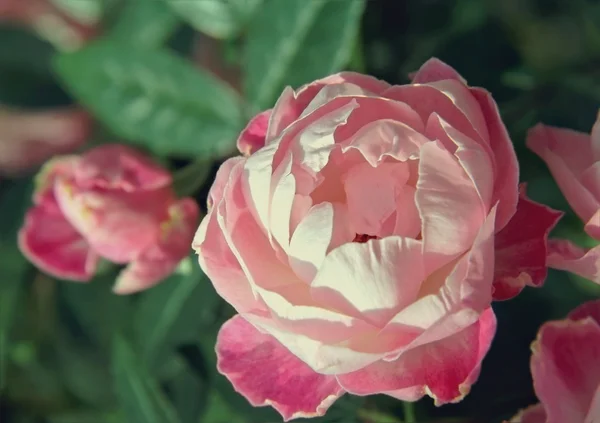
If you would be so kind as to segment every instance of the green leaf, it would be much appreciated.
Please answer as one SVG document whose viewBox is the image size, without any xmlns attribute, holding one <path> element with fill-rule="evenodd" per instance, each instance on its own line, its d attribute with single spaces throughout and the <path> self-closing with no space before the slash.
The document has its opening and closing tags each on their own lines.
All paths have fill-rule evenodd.
<svg viewBox="0 0 600 423">
<path fill-rule="evenodd" d="M 199 423 L 199 417 L 205 408 L 208 391 L 207 381 L 203 381 L 199 374 L 195 372 L 186 360 L 178 355 L 176 357 L 180 365 L 175 373 L 166 383 L 166 388 L 182 422 L 185 423 Z"/>
<path fill-rule="evenodd" d="M 163 363 L 175 346 L 188 341 L 195 342 L 202 332 L 202 329 L 213 324 L 221 301 L 207 277 L 203 274 L 198 265 L 195 257 L 188 257 L 180 266 L 176 273 L 158 285 L 143 294 L 136 309 L 134 320 L 134 329 L 143 357 L 153 370 Z"/>
<path fill-rule="evenodd" d="M 207 409 L 202 417 L 203 418 L 196 423 L 245 423 L 249 420 L 244 419 L 242 415 L 238 413 L 236 409 L 230 406 L 222 397 L 218 392 L 213 390 L 209 398 Z"/>
<path fill-rule="evenodd" d="M 200 156 L 207 158 L 223 156 L 235 150 L 235 140 L 242 125 L 240 102 L 235 92 L 204 71 L 194 68 L 184 60 L 166 51 L 154 51 L 115 41 L 106 40 L 90 44 L 77 52 L 59 55 L 55 62 L 56 70 L 68 89 L 99 118 L 119 136 L 134 144 L 143 146 L 160 155 L 171 155 L 183 157 Z"/>
<path fill-rule="evenodd" d="M 207 34 L 215 38 L 230 38 L 238 34 L 262 0 L 209 0 L 195 1 L 163 0 L 167 4 L 183 19 L 198 30 Z"/>
<path fill-rule="evenodd" d="M 114 340 L 113 359 L 113 367 L 116 392 L 121 402 L 126 419 L 130 423 L 180 423 L 177 415 L 171 404 L 167 401 L 154 379 L 152 379 L 144 367 L 141 359 L 134 352 L 128 341 L 121 336 L 117 335 Z"/>
<path fill-rule="evenodd" d="M 317 0 L 308 2 L 304 0 L 266 0 L 264 5 L 249 26 L 248 40 L 244 56 L 246 73 L 245 78 L 245 88 L 249 101 L 256 111 L 271 107 L 279 94 L 287 84 L 295 87 L 341 70 L 350 59 L 359 27 L 365 0 Z"/>
<path fill-rule="evenodd" d="M 96 411 L 72 411 L 65 413 L 59 414 L 48 417 L 49 423 L 120 423 L 124 422 L 118 413 L 104 413 Z"/>
<path fill-rule="evenodd" d="M 151 47 L 160 46 L 175 30 L 178 26 L 179 22 L 178 18 L 163 2 L 155 0 L 151 1 L 145 0 L 129 0 L 122 10 L 116 23 L 110 31 L 110 36 L 140 47 Z"/>
<path fill-rule="evenodd" d="M 116 399 L 111 388 L 112 380 L 109 368 L 109 354 L 95 346 L 85 342 L 74 334 L 69 333 L 64 324 L 57 328 L 55 348 L 57 369 L 60 373 L 60 379 L 73 396 L 83 401 L 87 405 L 102 408 L 109 406 L 114 406 Z"/>
<path fill-rule="evenodd" d="M 63 316 L 63 324 L 75 323 L 84 332 L 84 336 L 90 339 L 96 346 L 104 348 L 107 352 L 115 331 L 122 329 L 130 323 L 132 310 L 132 297 L 115 295 L 112 291 L 112 286 L 119 270 L 114 267 L 108 271 L 95 277 L 88 284 L 78 284 L 66 281 L 58 284 L 59 295 L 59 310 Z"/>
</svg>

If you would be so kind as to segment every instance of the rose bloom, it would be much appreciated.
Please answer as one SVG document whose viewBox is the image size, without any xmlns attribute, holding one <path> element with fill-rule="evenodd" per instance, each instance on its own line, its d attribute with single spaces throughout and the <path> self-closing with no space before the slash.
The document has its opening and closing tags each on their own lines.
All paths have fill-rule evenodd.
<svg viewBox="0 0 600 423">
<path fill-rule="evenodd" d="M 563 194 L 576 214 L 585 222 L 585 232 L 595 240 L 600 241 L 600 115 L 592 129 L 590 135 L 571 130 L 547 126 L 540 124 L 530 130 L 527 142 L 528 147 L 541 157 L 546 163 Z M 600 284 L 600 246 L 586 250 L 579 247 L 565 240 L 551 240 L 548 266 L 569 271 L 594 281 Z"/>
<path fill-rule="evenodd" d="M 450 67 L 432 58 L 414 76 L 410 85 L 395 86 L 357 73 L 336 74 L 293 91 L 286 88 L 273 109 L 261 113 L 251 121 L 238 140 L 238 148 L 248 156 L 231 158 L 221 166 L 209 195 L 209 211 L 199 227 L 193 244 L 201 265 L 219 293 L 239 314 L 222 326 L 217 343 L 218 368 L 254 406 L 271 405 L 287 419 L 320 415 L 344 392 L 360 395 L 381 393 L 412 402 L 428 394 L 439 404 L 461 401 L 479 375 L 481 361 L 489 348 L 497 325 L 490 305 L 493 297 L 504 299 L 515 295 L 526 285 L 541 285 L 546 273 L 546 235 L 560 215 L 519 195 L 517 159 L 494 102 L 486 91 L 471 87 Z"/>
<path fill-rule="evenodd" d="M 170 173 L 136 150 L 122 145 L 104 145 L 93 149 L 80 156 L 63 156 L 48 162 L 38 176 L 38 185 L 33 197 L 34 205 L 26 214 L 24 224 L 19 233 L 19 245 L 22 252 L 39 268 L 56 277 L 77 281 L 87 281 L 92 278 L 100 258 L 121 264 L 129 263 L 117 279 L 114 289 L 119 294 L 136 292 L 150 287 L 169 275 L 187 254 L 199 213 L 197 204 L 190 198 L 177 200 L 171 186 L 172 180 Z"/>
<path fill-rule="evenodd" d="M 532 345 L 531 369 L 535 391 L 540 403 L 523 410 L 510 421 L 514 423 L 596 423 L 600 421 L 600 299 L 582 305 L 569 314 L 568 319 L 545 323 L 541 328 L 535 341 Z"/>
</svg>

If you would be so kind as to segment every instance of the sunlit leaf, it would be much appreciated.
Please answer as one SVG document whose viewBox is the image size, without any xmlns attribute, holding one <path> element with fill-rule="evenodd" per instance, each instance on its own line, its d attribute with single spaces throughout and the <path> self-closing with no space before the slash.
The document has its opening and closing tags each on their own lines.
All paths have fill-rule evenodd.
<svg viewBox="0 0 600 423">
<path fill-rule="evenodd" d="M 127 43 L 107 40 L 91 44 L 77 52 L 60 55 L 55 62 L 57 72 L 69 90 L 118 135 L 130 142 L 146 147 L 158 154 L 186 157 L 194 156 L 211 157 L 225 155 L 235 150 L 235 141 L 241 125 L 241 107 L 236 94 L 210 74 L 197 69 L 182 59 L 166 51 L 155 51 L 133 46 Z"/>
<path fill-rule="evenodd" d="M 111 28 L 110 35 L 130 44 L 143 47 L 147 46 L 149 47 L 160 46 L 172 33 L 178 27 L 179 19 L 163 2 L 156 0 L 151 1 L 145 0 L 128 0 L 120 14 L 117 23 Z"/>
<path fill-rule="evenodd" d="M 116 392 L 120 400 L 127 421 L 131 423 L 180 423 L 176 412 L 160 390 L 156 382 L 146 370 L 140 357 L 136 355 L 128 341 L 124 337 L 117 335 L 114 340 L 113 359 L 113 368 Z"/>
<path fill-rule="evenodd" d="M 184 260 L 176 273 L 155 287 L 144 293 L 136 309 L 134 320 L 134 328 L 142 354 L 151 369 L 160 364 L 176 345 L 187 341 L 194 342 L 202 333 L 202 328 L 212 324 L 221 301 L 207 277 L 201 271 L 194 256 Z"/>
<path fill-rule="evenodd" d="M 277 96 L 286 85 L 297 86 L 340 70 L 348 63 L 352 52 L 364 7 L 364 0 L 317 0 L 313 1 L 299 0 L 282 1 L 278 0 L 265 0 L 264 4 L 259 10 L 250 24 L 244 60 L 246 73 L 245 88 L 250 103 L 257 109 L 264 109 L 272 106 Z"/>
<path fill-rule="evenodd" d="M 178 14 L 185 20 L 198 30 L 207 34 L 215 38 L 230 38 L 238 34 L 246 23 L 248 19 L 260 4 L 263 0 L 208 0 L 196 1 L 162 0 L 167 4 Z"/>
</svg>

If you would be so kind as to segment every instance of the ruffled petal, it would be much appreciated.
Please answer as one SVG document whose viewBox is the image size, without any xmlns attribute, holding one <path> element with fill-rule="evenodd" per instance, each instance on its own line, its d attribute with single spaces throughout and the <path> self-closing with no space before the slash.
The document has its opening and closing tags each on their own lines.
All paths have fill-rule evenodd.
<svg viewBox="0 0 600 423">
<path fill-rule="evenodd" d="M 501 300 L 509 299 L 515 296 L 526 286 L 540 287 L 547 276 L 548 235 L 562 216 L 561 212 L 553 210 L 548 207 L 530 200 L 525 197 L 524 188 L 517 207 L 517 211 L 506 227 L 496 234 L 495 247 L 494 300 Z"/>
<path fill-rule="evenodd" d="M 489 137 L 489 146 L 492 152 L 492 157 L 495 167 L 495 173 L 494 192 L 492 198 L 492 204 L 498 203 L 497 220 L 496 225 L 498 230 L 502 229 L 508 222 L 516 211 L 518 199 L 519 166 L 513 144 L 503 122 L 497 105 L 489 92 L 480 88 L 471 88 L 471 93 L 478 102 L 487 126 Z"/>
<path fill-rule="evenodd" d="M 21 251 L 32 263 L 45 272 L 56 277 L 76 281 L 88 281 L 93 277 L 99 258 L 97 254 L 93 251 L 85 240 L 65 218 L 55 202 L 49 197 L 29 210 L 25 217 L 25 222 L 18 235 L 18 244 Z"/>
<path fill-rule="evenodd" d="M 407 351 L 394 361 L 379 361 L 365 368 L 355 372 L 337 376 L 341 386 L 350 393 L 358 395 L 367 395 L 382 393 L 394 396 L 399 399 L 413 401 L 426 394 L 434 398 L 437 405 L 460 401 L 467 395 L 479 374 L 481 362 L 488 351 L 496 329 L 496 320 L 492 310 L 488 308 L 481 315 L 478 321 L 455 335 Z"/>
<path fill-rule="evenodd" d="M 600 245 L 590 249 L 583 249 L 566 240 L 550 240 L 548 244 L 549 251 L 547 261 L 549 267 L 570 272 L 600 284 Z"/>
<path fill-rule="evenodd" d="M 83 189 L 95 188 L 110 189 L 117 189 L 129 192 L 155 190 L 169 186 L 172 181 L 171 174 L 146 155 L 135 149 L 121 144 L 105 144 L 90 150 L 82 155 L 74 173 L 74 179 L 77 186 Z"/>
<path fill-rule="evenodd" d="M 133 260 L 119 276 L 116 281 L 113 289 L 116 294 L 129 294 L 150 288 L 171 274 L 183 258 L 187 256 L 189 252 L 194 229 L 197 225 L 199 214 L 199 209 L 195 201 L 190 198 L 185 198 L 172 205 L 169 209 L 170 219 L 162 224 L 160 236 L 157 243 L 142 252 L 140 256 Z"/>
<path fill-rule="evenodd" d="M 273 109 L 269 109 L 260 113 L 251 119 L 247 126 L 241 133 L 237 141 L 237 147 L 239 152 L 245 156 L 249 156 L 264 146 L 270 118 Z"/>
<path fill-rule="evenodd" d="M 547 418 L 545 410 L 543 405 L 539 403 L 528 407 L 522 410 L 516 415 L 511 419 L 509 423 L 547 423 Z"/>
<path fill-rule="evenodd" d="M 347 314 L 362 316 L 377 326 L 382 327 L 401 309 L 414 301 L 424 278 L 424 273 L 421 242 L 412 239 L 393 236 L 361 243 L 347 243 L 332 251 L 325 259 L 312 284 L 312 296 L 330 307 L 342 311 Z"/>
<path fill-rule="evenodd" d="M 417 72 L 412 75 L 412 82 L 416 84 L 422 84 L 444 80 L 453 79 L 461 82 L 466 85 L 466 80 L 453 68 L 437 58 L 431 58 L 424 63 Z"/>
<path fill-rule="evenodd" d="M 282 415 L 285 421 L 297 418 L 309 418 L 323 415 L 326 411 L 344 392 L 333 376 L 327 376 L 316 373 L 269 335 L 262 334 L 238 314 L 222 326 L 216 345 L 219 371 L 230 380 L 236 390 L 245 397 L 253 406 L 272 406 Z"/>
<path fill-rule="evenodd" d="M 600 381 L 600 329 L 599 323 L 590 316 L 576 321 L 568 320 L 549 322 L 543 325 L 538 334 L 538 338 L 532 346 L 531 368 L 536 394 L 545 408 L 547 415 L 547 423 L 585 422 Z M 594 307 L 600 307 L 600 301 L 594 301 Z"/>
<path fill-rule="evenodd" d="M 487 210 L 482 207 L 481 200 L 473 182 L 453 155 L 443 148 L 439 142 L 435 141 L 424 145 L 421 150 L 421 157 L 419 165 L 419 178 L 417 183 L 416 202 L 422 221 L 422 232 L 425 252 L 444 257 L 453 257 L 469 249 L 473 242 L 487 215 Z"/>
<path fill-rule="evenodd" d="M 590 137 L 584 134 L 573 131 L 538 124 L 530 130 L 527 139 L 527 146 L 544 160 L 562 192 L 572 208 L 584 222 L 588 221 L 600 207 L 600 199 L 594 197 L 592 193 L 585 187 L 579 177 L 581 172 L 593 165 L 591 161 L 592 154 L 590 147 Z"/>
</svg>

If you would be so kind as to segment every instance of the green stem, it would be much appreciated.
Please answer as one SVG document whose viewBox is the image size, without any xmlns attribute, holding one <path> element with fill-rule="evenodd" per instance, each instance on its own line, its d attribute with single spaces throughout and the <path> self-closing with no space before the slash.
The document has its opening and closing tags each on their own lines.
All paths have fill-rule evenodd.
<svg viewBox="0 0 600 423">
<path fill-rule="evenodd" d="M 404 416 L 404 419 L 406 423 L 417 423 L 415 411 L 413 402 L 408 402 L 404 401 L 402 404 Z"/>
<path fill-rule="evenodd" d="M 359 409 L 357 413 L 358 417 L 370 423 L 404 423 L 403 421 L 392 415 L 381 412 L 377 410 L 369 409 Z"/>
</svg>

